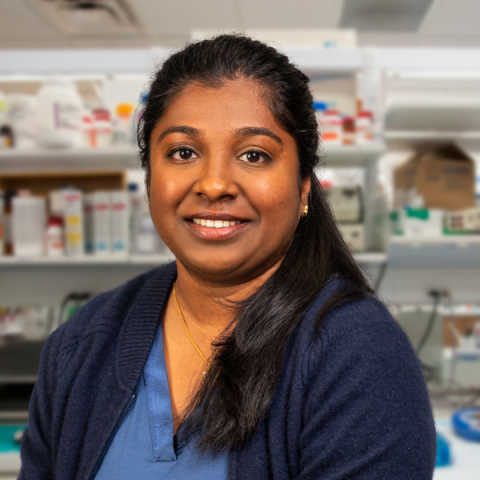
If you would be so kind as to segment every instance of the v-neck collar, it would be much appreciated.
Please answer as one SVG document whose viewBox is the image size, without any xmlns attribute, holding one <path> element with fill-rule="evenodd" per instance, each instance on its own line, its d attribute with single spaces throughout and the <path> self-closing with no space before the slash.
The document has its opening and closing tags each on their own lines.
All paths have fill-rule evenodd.
<svg viewBox="0 0 480 480">
<path fill-rule="evenodd" d="M 147 406 L 153 450 L 155 461 L 160 461 L 167 462 L 176 460 L 176 456 L 173 431 L 174 427 L 170 393 L 163 344 L 163 322 L 160 322 L 157 331 L 152 349 L 144 369 L 144 383 L 147 402 Z"/>
</svg>

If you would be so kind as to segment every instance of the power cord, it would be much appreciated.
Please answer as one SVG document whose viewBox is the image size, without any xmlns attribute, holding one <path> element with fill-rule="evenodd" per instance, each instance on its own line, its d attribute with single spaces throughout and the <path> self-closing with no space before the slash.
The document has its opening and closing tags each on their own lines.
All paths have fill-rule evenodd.
<svg viewBox="0 0 480 480">
<path fill-rule="evenodd" d="M 419 359 L 422 351 L 431 335 L 434 324 L 437 317 L 439 305 L 442 297 L 448 297 L 450 296 L 449 292 L 445 291 L 436 290 L 432 290 L 427 293 L 433 300 L 433 306 L 431 314 L 428 322 L 424 332 L 415 350 L 416 354 Z M 426 364 L 421 360 L 420 360 L 421 366 L 425 374 L 426 380 L 428 381 L 433 379 L 435 371 L 435 367 Z"/>
</svg>

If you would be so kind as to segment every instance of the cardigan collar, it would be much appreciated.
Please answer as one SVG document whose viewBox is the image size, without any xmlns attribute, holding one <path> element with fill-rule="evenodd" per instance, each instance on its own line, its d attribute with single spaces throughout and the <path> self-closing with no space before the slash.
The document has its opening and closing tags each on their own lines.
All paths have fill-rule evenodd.
<svg viewBox="0 0 480 480">
<path fill-rule="evenodd" d="M 176 262 L 172 262 L 156 269 L 149 275 L 137 295 L 126 316 L 120 335 L 116 361 L 117 379 L 122 389 L 126 390 L 131 393 L 135 390 L 153 345 L 157 329 L 162 317 L 163 312 L 177 274 Z"/>
</svg>

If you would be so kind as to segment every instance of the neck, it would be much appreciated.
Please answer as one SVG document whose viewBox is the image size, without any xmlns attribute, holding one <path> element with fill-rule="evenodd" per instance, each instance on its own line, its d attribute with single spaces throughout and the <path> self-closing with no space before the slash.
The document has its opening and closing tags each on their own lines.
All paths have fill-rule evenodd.
<svg viewBox="0 0 480 480">
<path fill-rule="evenodd" d="M 277 269 L 281 263 L 282 259 L 264 272 L 252 279 L 232 283 L 207 281 L 187 268 L 177 259 L 177 267 L 176 294 L 183 313 L 188 319 L 187 321 L 206 332 L 210 332 L 211 338 L 216 336 L 227 328 L 233 320 L 234 310 L 228 306 L 246 299 L 258 289 Z"/>
</svg>

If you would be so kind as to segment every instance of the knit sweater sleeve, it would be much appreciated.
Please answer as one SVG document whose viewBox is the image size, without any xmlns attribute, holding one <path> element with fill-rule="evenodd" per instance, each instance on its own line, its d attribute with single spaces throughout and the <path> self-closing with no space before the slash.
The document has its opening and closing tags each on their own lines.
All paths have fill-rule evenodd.
<svg viewBox="0 0 480 480">
<path fill-rule="evenodd" d="M 336 309 L 327 316 L 320 331 L 320 338 L 305 356 L 303 377 L 305 392 L 302 425 L 298 448 L 299 458 L 298 480 L 331 480 L 350 479 L 355 480 L 404 479 L 428 480 L 432 478 L 435 459 L 435 432 L 431 408 L 425 383 L 417 358 L 405 334 L 383 305 L 372 297 Z"/>
<path fill-rule="evenodd" d="M 63 406 L 58 394 L 59 383 L 61 385 L 62 370 L 66 368 L 70 356 L 77 347 L 88 322 L 95 311 L 98 311 L 107 298 L 107 293 L 98 296 L 81 309 L 66 323 L 60 327 L 49 336 L 43 348 L 39 368 L 39 374 L 30 401 L 28 426 L 24 433 L 21 443 L 21 456 L 22 466 L 18 480 L 51 480 L 56 477 L 55 470 L 55 461 L 57 446 L 60 439 L 56 437 L 55 432 L 58 431 L 59 413 Z"/>
</svg>

